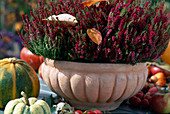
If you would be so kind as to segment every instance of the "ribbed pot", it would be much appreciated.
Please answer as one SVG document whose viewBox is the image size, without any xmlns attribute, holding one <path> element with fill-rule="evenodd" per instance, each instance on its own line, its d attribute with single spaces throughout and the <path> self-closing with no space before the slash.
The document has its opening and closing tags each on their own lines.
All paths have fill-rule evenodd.
<svg viewBox="0 0 170 114">
<path fill-rule="evenodd" d="M 42 77 L 44 81 L 51 90 L 60 96 L 64 97 L 65 99 L 69 101 L 69 103 L 77 109 L 81 109 L 85 110 L 87 109 L 96 108 L 103 111 L 116 109 L 124 100 L 132 96 L 142 89 L 145 84 L 147 77 L 148 71 L 145 63 L 137 63 L 136 65 L 122 64 L 115 64 L 93 63 L 81 63 L 77 62 L 57 61 L 46 58 L 42 66 Z"/>
</svg>

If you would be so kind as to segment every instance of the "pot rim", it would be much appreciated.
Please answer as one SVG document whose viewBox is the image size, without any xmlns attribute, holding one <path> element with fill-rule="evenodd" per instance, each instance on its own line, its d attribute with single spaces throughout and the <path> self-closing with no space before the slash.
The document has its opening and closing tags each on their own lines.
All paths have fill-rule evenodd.
<svg viewBox="0 0 170 114">
<path fill-rule="evenodd" d="M 67 69 L 68 70 L 80 71 L 84 71 L 88 70 L 90 72 L 114 72 L 112 71 L 119 72 L 129 72 L 130 69 L 133 72 L 140 72 L 147 68 L 146 65 L 148 63 L 136 63 L 135 65 L 127 64 L 110 63 L 87 63 L 79 62 L 67 61 L 53 60 L 48 58 L 44 58 L 44 63 L 49 66 L 54 67 L 61 70 Z"/>
</svg>

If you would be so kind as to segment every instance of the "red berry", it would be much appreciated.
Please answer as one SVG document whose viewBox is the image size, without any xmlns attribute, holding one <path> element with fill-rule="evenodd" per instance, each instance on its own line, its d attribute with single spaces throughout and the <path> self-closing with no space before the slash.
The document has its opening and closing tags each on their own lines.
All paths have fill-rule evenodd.
<svg viewBox="0 0 170 114">
<path fill-rule="evenodd" d="M 129 99 L 129 103 L 135 106 L 138 106 L 140 104 L 141 100 L 139 97 L 133 96 Z"/>
<path fill-rule="evenodd" d="M 144 93 L 141 91 L 139 91 L 135 96 L 139 97 L 141 100 L 143 97 Z"/>
<path fill-rule="evenodd" d="M 149 107 L 150 105 L 149 101 L 147 100 L 149 99 L 143 99 L 140 103 L 141 106 L 145 108 Z"/>
<path fill-rule="evenodd" d="M 96 114 L 96 113 L 92 111 L 88 111 L 87 114 Z"/>
<path fill-rule="evenodd" d="M 84 113 L 80 110 L 78 110 L 73 113 L 75 114 L 82 114 Z"/>
<path fill-rule="evenodd" d="M 144 97 L 144 99 L 148 99 L 148 100 L 152 98 L 149 94 L 146 94 Z"/>
<path fill-rule="evenodd" d="M 156 87 L 151 87 L 148 91 L 148 93 L 149 91 L 151 96 L 160 90 Z"/>
<path fill-rule="evenodd" d="M 99 110 L 92 111 L 96 114 L 101 114 L 103 113 Z"/>
</svg>

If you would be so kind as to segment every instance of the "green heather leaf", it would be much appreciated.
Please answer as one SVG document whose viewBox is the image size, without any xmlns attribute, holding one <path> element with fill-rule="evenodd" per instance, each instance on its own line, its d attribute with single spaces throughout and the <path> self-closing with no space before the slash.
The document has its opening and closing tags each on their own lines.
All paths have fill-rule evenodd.
<svg viewBox="0 0 170 114">
<path fill-rule="evenodd" d="M 170 23 L 167 28 L 163 33 L 164 34 L 169 31 L 170 31 Z"/>
<path fill-rule="evenodd" d="M 132 33 L 134 28 L 132 27 L 130 31 L 130 33 Z"/>
<path fill-rule="evenodd" d="M 143 46 L 147 44 L 146 43 L 142 43 Z"/>
<path fill-rule="evenodd" d="M 133 20 L 132 20 L 127 24 L 127 28 L 129 28 L 129 27 L 133 22 Z"/>
<path fill-rule="evenodd" d="M 109 15 L 110 20 L 114 15 L 114 12 L 110 12 Z"/>
<path fill-rule="evenodd" d="M 154 30 L 157 30 L 158 27 L 157 23 L 158 24 L 157 22 L 154 26 Z"/>
<path fill-rule="evenodd" d="M 137 30 L 134 34 L 135 37 L 137 34 Z"/>
<path fill-rule="evenodd" d="M 116 39 L 118 39 L 118 33 L 120 32 L 116 32 L 115 36 L 116 34 Z"/>
<path fill-rule="evenodd" d="M 119 4 L 119 1 L 116 5 L 116 8 Z"/>
<path fill-rule="evenodd" d="M 142 30 L 141 36 L 145 33 L 146 33 L 145 29 L 143 32 Z"/>
<path fill-rule="evenodd" d="M 163 10 L 162 14 L 163 13 L 164 13 L 168 11 L 168 9 L 166 5 L 164 5 Z M 168 2 L 168 4 L 169 4 L 169 3 Z"/>
<path fill-rule="evenodd" d="M 110 26 L 113 27 L 114 24 L 112 22 Z"/>
<path fill-rule="evenodd" d="M 118 49 L 119 45 L 119 44 L 117 44 L 116 46 Z"/>
<path fill-rule="evenodd" d="M 125 6 L 121 11 L 120 15 L 118 16 L 122 16 L 126 13 L 127 9 Z"/>
<path fill-rule="evenodd" d="M 127 49 L 125 54 L 127 55 L 129 53 Z"/>
<path fill-rule="evenodd" d="M 124 30 L 126 28 L 127 24 L 127 22 L 125 22 L 123 26 Z"/>
<path fill-rule="evenodd" d="M 162 20 L 159 24 L 159 27 L 163 26 L 162 25 Z"/>
<path fill-rule="evenodd" d="M 83 36 L 81 37 L 84 37 L 85 38 L 87 34 L 85 33 L 81 35 Z"/>
<path fill-rule="evenodd" d="M 141 20 L 140 16 L 137 21 L 139 22 Z"/>
<path fill-rule="evenodd" d="M 133 12 L 136 12 L 136 9 L 134 9 Z"/>
<path fill-rule="evenodd" d="M 151 25 L 155 24 L 154 23 L 153 17 L 151 20 Z"/>
</svg>

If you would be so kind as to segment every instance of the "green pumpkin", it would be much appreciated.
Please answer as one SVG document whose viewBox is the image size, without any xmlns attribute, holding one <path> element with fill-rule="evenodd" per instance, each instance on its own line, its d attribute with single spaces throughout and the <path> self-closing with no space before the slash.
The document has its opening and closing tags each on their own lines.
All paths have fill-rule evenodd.
<svg viewBox="0 0 170 114">
<path fill-rule="evenodd" d="M 13 58 L 6 58 L 1 60 L 0 61 L 0 108 L 4 108 L 7 103 L 11 100 L 22 97 L 21 96 L 21 91 L 25 91 L 27 93 L 28 97 L 37 97 L 39 94 L 40 86 L 39 79 L 36 72 L 35 73 L 34 69 L 25 62 L 19 59 Z"/>
<path fill-rule="evenodd" d="M 4 114 L 51 114 L 51 111 L 49 105 L 43 100 L 38 100 L 37 98 L 33 97 L 32 97 L 28 99 L 26 95 L 24 95 L 26 94 L 22 92 L 22 93 L 24 97 L 22 97 L 22 98 L 9 101 L 6 106 L 4 112 Z"/>
</svg>

